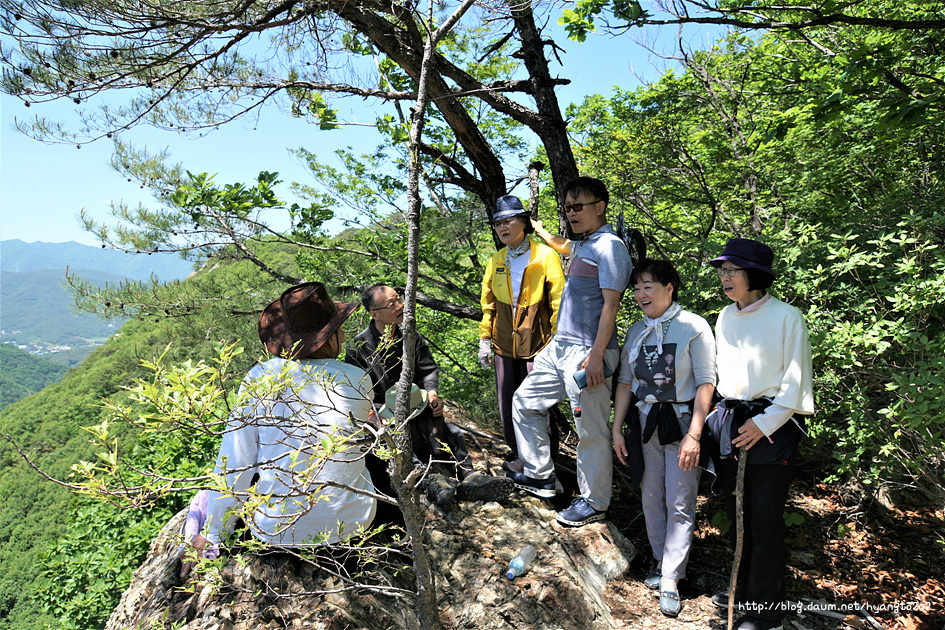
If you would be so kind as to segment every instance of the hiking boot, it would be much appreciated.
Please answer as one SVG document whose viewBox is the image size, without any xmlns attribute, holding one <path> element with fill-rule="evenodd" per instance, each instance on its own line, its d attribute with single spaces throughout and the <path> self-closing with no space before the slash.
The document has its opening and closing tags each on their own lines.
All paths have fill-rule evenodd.
<svg viewBox="0 0 945 630">
<path fill-rule="evenodd" d="M 712 595 L 711 600 L 713 604 L 722 609 L 727 609 L 729 604 L 729 595 L 727 591 L 723 591 Z M 736 611 L 740 611 L 744 608 L 742 598 L 736 591 L 736 594 L 734 607 Z"/>
<path fill-rule="evenodd" d="M 474 471 L 465 478 L 458 486 L 456 490 L 456 498 L 461 501 L 498 501 L 508 498 L 514 488 L 514 483 L 511 479 L 503 477 L 492 477 L 478 471 Z"/>
<path fill-rule="evenodd" d="M 434 473 L 429 475 L 426 481 L 426 492 L 429 500 L 442 508 L 446 509 L 456 493 L 458 482 L 454 479 L 440 474 Z"/>
<path fill-rule="evenodd" d="M 603 520 L 606 516 L 606 511 L 598 511 L 593 508 L 584 497 L 578 497 L 572 501 L 571 505 L 567 509 L 562 511 L 557 514 L 557 521 L 563 524 L 576 527 Z"/>
<path fill-rule="evenodd" d="M 535 479 L 528 476 L 523 473 L 517 473 L 510 471 L 506 473 L 506 477 L 512 480 L 515 487 L 540 498 L 553 498 L 559 492 L 556 478 L 553 474 L 549 479 Z"/>
<path fill-rule="evenodd" d="M 455 466 L 455 471 L 456 477 L 460 483 L 466 480 L 468 477 L 477 473 L 470 462 L 467 457 L 467 461 L 459 463 Z"/>
</svg>

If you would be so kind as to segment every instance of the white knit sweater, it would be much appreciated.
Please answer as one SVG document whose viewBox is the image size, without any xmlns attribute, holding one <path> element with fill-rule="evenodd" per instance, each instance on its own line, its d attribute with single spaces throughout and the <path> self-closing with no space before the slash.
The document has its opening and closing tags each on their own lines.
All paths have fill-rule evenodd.
<svg viewBox="0 0 945 630">
<path fill-rule="evenodd" d="M 770 298 L 758 308 L 740 311 L 733 302 L 720 313 L 716 325 L 718 392 L 724 397 L 750 400 L 769 396 L 773 403 L 763 415 L 754 418 L 755 424 L 769 437 L 795 413 L 809 415 L 814 412 L 811 354 L 807 328 L 802 314 L 795 308 L 775 298 Z"/>
</svg>

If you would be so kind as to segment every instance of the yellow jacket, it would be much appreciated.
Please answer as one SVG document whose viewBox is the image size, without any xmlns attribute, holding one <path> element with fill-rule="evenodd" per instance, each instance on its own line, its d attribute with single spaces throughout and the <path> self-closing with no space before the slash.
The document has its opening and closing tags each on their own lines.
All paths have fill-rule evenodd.
<svg viewBox="0 0 945 630">
<path fill-rule="evenodd" d="M 558 253 L 535 239 L 531 239 L 530 258 L 523 275 L 515 318 L 513 323 L 512 294 L 510 273 L 506 266 L 507 247 L 502 248 L 491 257 L 482 282 L 481 305 L 483 316 L 479 326 L 480 339 L 492 339 L 494 353 L 505 357 L 528 359 L 537 354 L 551 339 L 556 332 L 558 309 L 565 278 Z"/>
</svg>

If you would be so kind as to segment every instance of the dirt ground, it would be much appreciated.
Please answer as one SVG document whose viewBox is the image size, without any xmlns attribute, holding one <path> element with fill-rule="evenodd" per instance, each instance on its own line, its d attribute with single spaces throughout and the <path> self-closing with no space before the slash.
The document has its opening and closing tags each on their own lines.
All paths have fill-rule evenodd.
<svg viewBox="0 0 945 630">
<path fill-rule="evenodd" d="M 833 604 L 835 617 L 794 610 L 785 617 L 784 630 L 827 630 L 853 628 L 897 630 L 945 630 L 945 511 L 938 506 L 887 509 L 854 489 L 824 483 L 824 468 L 810 459 L 799 461 L 787 508 L 789 560 L 787 586 L 787 600 L 826 608 Z M 605 596 L 618 622 L 617 628 L 706 629 L 727 629 L 727 613 L 711 604 L 711 594 L 727 588 L 733 556 L 725 533 L 716 525 L 725 510 L 721 495 L 712 494 L 705 483 L 699 498 L 696 529 L 686 579 L 679 584 L 683 610 L 675 620 L 661 615 L 656 595 L 641 584 L 652 565 L 638 489 L 632 488 L 627 477 L 616 471 L 614 497 L 608 517 L 640 552 L 623 578 L 610 582 Z M 575 436 L 569 435 L 555 463 L 566 493 L 553 501 L 555 509 L 563 509 L 576 494 L 576 480 L 573 474 Z M 503 474 L 495 462 L 502 462 L 500 437 L 471 439 L 470 452 L 479 462 L 484 450 L 488 451 L 492 474 Z M 854 613 L 858 604 L 879 624 L 873 627 L 863 616 Z M 840 609 L 849 615 L 836 619 Z"/>
<path fill-rule="evenodd" d="M 891 630 L 943 630 L 945 626 L 945 553 L 943 549 L 943 510 L 930 509 L 901 510 L 890 512 L 874 505 L 864 511 L 861 506 L 846 506 L 837 491 L 832 486 L 804 477 L 794 482 L 787 510 L 790 520 L 799 521 L 789 527 L 787 593 L 788 601 L 813 604 L 831 604 L 849 614 L 843 620 L 808 612 L 791 611 L 785 619 L 785 630 L 823 630 L 839 628 L 871 628 L 863 617 L 853 614 L 856 604 L 862 607 L 884 628 Z M 626 628 L 727 628 L 727 613 L 710 603 L 712 593 L 727 589 L 733 556 L 726 537 L 711 521 L 725 509 L 720 495 L 700 495 L 697 528 L 689 564 L 688 578 L 679 584 L 684 609 L 675 621 L 661 615 L 655 595 L 641 584 L 652 564 L 638 497 L 625 487 L 610 516 L 641 552 L 623 581 L 615 581 L 608 591 L 608 603 Z"/>
</svg>

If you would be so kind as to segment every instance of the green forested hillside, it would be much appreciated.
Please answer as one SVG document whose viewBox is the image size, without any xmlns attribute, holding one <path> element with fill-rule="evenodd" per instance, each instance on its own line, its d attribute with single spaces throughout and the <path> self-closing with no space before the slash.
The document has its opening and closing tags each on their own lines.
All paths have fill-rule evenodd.
<svg viewBox="0 0 945 630">
<path fill-rule="evenodd" d="M 68 370 L 65 366 L 51 362 L 43 358 L 32 355 L 8 343 L 0 343 L 0 364 L 2 368 L 0 372 L 0 409 L 24 397 L 39 391 L 50 384 L 59 381 Z"/>
<path fill-rule="evenodd" d="M 116 394 L 141 372 L 138 357 L 160 352 L 168 338 L 156 327 L 132 322 L 123 334 L 121 341 L 113 340 L 98 350 L 80 367 L 69 372 L 63 380 L 6 408 L 0 415 L 0 433 L 9 436 L 46 474 L 67 480 L 70 466 L 78 460 L 92 457 L 88 436 L 80 427 L 101 422 L 99 404 L 102 397 Z M 67 531 L 71 494 L 67 489 L 44 480 L 27 466 L 11 443 L 4 441 L 0 444 L 0 496 L 4 497 L 0 511 L 0 564 L 5 568 L 0 575 L 0 628 L 42 628 L 44 618 L 32 604 L 28 596 L 36 587 L 37 553 Z M 117 433 L 129 438 L 130 429 L 122 426 Z"/>
<path fill-rule="evenodd" d="M 78 496 L 65 487 L 45 480 L 26 463 L 18 448 L 46 475 L 69 482 L 70 467 L 81 460 L 94 460 L 97 451 L 83 427 L 98 425 L 108 418 L 103 400 L 128 401 L 124 391 L 138 378 L 149 377 L 142 364 L 164 353 L 170 364 L 210 357 L 217 342 L 245 343 L 250 350 L 258 350 L 256 324 L 259 310 L 285 287 L 246 261 L 229 261 L 167 288 L 176 295 L 200 295 L 203 307 L 186 317 L 144 318 L 128 322 L 100 348 L 58 382 L 3 409 L 0 418 L 0 478 L 0 567 L 0 629 L 11 630 L 63 629 L 67 619 L 70 627 L 97 628 L 102 610 L 107 610 L 127 583 L 156 530 L 190 498 L 176 494 L 153 506 L 138 510 L 119 509 Z M 80 603 L 58 618 L 36 596 L 56 591 L 57 587 L 77 596 Z M 261 253 L 271 266 L 294 273 L 294 252 L 287 247 L 260 245 Z M 137 429 L 125 423 L 110 429 L 123 449 L 148 448 L 137 443 Z M 247 352 L 234 370 L 237 380 L 256 358 L 254 352 Z M 215 450 L 191 454 L 202 468 L 212 465 Z"/>
<path fill-rule="evenodd" d="M 144 510 L 115 509 L 77 496 L 68 489 L 44 479 L 27 465 L 18 448 L 47 475 L 68 482 L 71 466 L 81 460 L 94 460 L 96 451 L 83 427 L 97 425 L 107 418 L 102 399 L 126 400 L 123 390 L 148 373 L 140 364 L 164 353 L 171 363 L 210 356 L 216 343 L 248 340 L 247 346 L 255 350 L 258 343 L 255 331 L 257 313 L 284 285 L 267 277 L 246 261 L 219 266 L 185 282 L 177 291 L 194 291 L 206 296 L 217 295 L 216 306 L 209 306 L 187 318 L 144 319 L 131 321 L 79 366 L 69 371 L 62 380 L 9 406 L 0 413 L 0 471 L 0 564 L 0 628 L 7 630 L 63 628 L 63 621 L 48 613 L 34 596 L 49 592 L 53 582 L 80 596 L 92 616 L 86 619 L 81 612 L 69 612 L 76 627 L 97 628 L 102 607 L 109 606 L 125 586 L 154 533 L 189 498 L 176 494 L 160 504 Z M 124 447 L 135 449 L 137 428 L 121 424 L 110 431 Z M 269 263 L 293 265 L 293 258 L 275 248 Z M 43 555 L 49 553 L 52 565 L 63 572 L 44 575 Z M 256 357 L 248 351 L 236 374 L 241 374 Z M 211 465 L 215 453 L 197 453 L 202 465 Z M 226 291 L 240 297 L 228 299 Z"/>
</svg>

